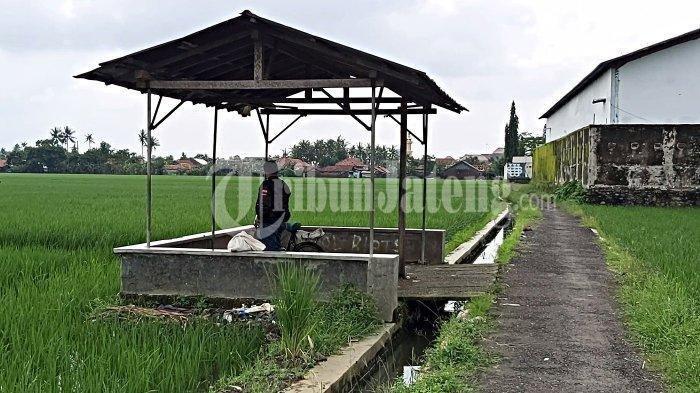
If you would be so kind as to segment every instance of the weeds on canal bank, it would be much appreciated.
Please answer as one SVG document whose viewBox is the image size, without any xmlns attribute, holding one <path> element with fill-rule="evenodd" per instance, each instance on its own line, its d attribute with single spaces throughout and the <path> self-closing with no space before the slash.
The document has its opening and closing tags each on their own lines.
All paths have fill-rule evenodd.
<svg viewBox="0 0 700 393">
<path fill-rule="evenodd" d="M 491 321 L 488 314 L 494 300 L 494 296 L 500 290 L 497 281 L 491 294 L 471 299 L 466 305 L 466 313 L 461 316 L 453 316 L 440 326 L 438 337 L 433 345 L 426 352 L 418 379 L 412 385 L 405 385 L 402 380 L 398 380 L 392 389 L 392 393 L 455 393 L 470 392 L 476 389 L 475 378 L 479 370 L 495 362 L 495 358 L 482 347 L 481 342 L 491 329 Z M 535 220 L 541 217 L 541 212 L 531 198 L 532 187 L 525 185 L 513 185 L 505 199 L 510 203 L 514 221 L 513 227 L 504 240 L 498 251 L 497 261 L 500 265 L 508 263 L 515 256 L 515 248 L 526 228 Z"/>
<path fill-rule="evenodd" d="M 491 327 L 486 316 L 493 300 L 493 296 L 486 295 L 471 300 L 466 306 L 466 312 L 461 316 L 454 316 L 442 323 L 439 330 L 439 334 L 434 344 L 426 351 L 423 364 L 417 380 L 413 384 L 406 386 L 401 379 L 393 386 L 392 393 L 461 393 L 473 390 L 473 380 L 476 370 L 492 362 L 491 357 L 481 348 L 480 343 Z"/>
<path fill-rule="evenodd" d="M 308 369 L 312 368 L 318 361 L 336 353 L 351 342 L 375 331 L 381 324 L 375 302 L 372 298 L 348 285 L 341 289 L 333 292 L 328 302 L 319 302 L 310 317 L 310 324 L 314 327 L 309 334 L 313 347 L 306 347 L 303 356 L 290 357 L 283 341 L 272 341 L 264 348 L 252 364 L 235 377 L 223 379 L 211 388 L 212 391 L 223 392 L 243 391 L 249 393 L 264 393 L 281 391 L 293 381 L 300 379 Z"/>
<path fill-rule="evenodd" d="M 596 229 L 602 238 L 601 242 L 610 268 L 615 272 L 620 283 L 618 298 L 623 307 L 625 318 L 632 340 L 642 348 L 652 367 L 660 371 L 669 390 L 675 392 L 700 392 L 700 270 L 698 259 L 700 252 L 700 208 L 673 208 L 630 206 L 602 206 L 565 203 L 564 208 L 583 218 L 584 224 Z"/>
<path fill-rule="evenodd" d="M 314 318 L 318 293 L 319 277 L 313 271 L 300 265 L 291 263 L 282 263 L 277 266 L 277 272 L 274 278 L 274 290 L 276 320 L 280 327 L 281 335 L 279 344 L 286 357 L 293 359 L 302 357 L 307 350 L 313 350 L 313 342 L 311 336 L 315 327 L 316 320 Z"/>
</svg>

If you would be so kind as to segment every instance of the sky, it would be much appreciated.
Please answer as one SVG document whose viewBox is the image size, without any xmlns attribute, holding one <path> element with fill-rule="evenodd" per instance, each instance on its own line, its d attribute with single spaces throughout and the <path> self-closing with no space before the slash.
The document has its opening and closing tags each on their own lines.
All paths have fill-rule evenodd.
<svg viewBox="0 0 700 393">
<path fill-rule="evenodd" d="M 112 0 L 86 1 L 60 0 L 35 1 L 1 0 L 0 15 L 0 147 L 11 148 L 13 144 L 47 138 L 51 127 L 67 125 L 78 131 L 81 151 L 85 149 L 84 136 L 89 133 L 115 147 L 141 151 L 137 136 L 145 121 L 145 97 L 137 92 L 71 77 L 96 67 L 98 63 L 176 38 L 236 16 L 245 9 L 267 18 L 423 70 L 469 111 L 457 114 L 442 109 L 430 119 L 429 154 L 440 156 L 489 152 L 503 145 L 503 133 L 511 102 L 515 100 L 521 130 L 539 134 L 545 122 L 537 118 L 602 61 L 700 27 L 700 1 L 558 1 L 440 0 L 270 1 Z M 160 143 L 155 155 L 211 153 L 213 109 L 185 104 L 154 132 Z M 301 139 L 334 138 L 340 135 L 352 143 L 369 143 L 369 134 L 352 120 L 341 117 L 304 118 L 270 146 L 270 154 L 278 154 Z M 261 156 L 265 147 L 256 118 L 229 113 L 220 116 L 218 156 Z M 377 143 L 398 145 L 398 127 L 387 119 L 380 119 L 377 126 Z M 284 128 L 285 120 L 272 123 L 273 130 Z M 163 109 L 175 105 L 171 100 L 163 100 Z M 418 157 L 418 146 L 414 142 L 414 155 Z"/>
</svg>

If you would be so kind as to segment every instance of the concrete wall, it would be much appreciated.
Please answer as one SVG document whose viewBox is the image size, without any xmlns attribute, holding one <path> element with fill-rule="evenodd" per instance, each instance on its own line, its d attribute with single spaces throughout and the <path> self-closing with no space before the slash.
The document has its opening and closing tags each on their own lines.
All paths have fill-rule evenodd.
<svg viewBox="0 0 700 393">
<path fill-rule="evenodd" d="M 369 227 L 324 227 L 325 236 L 317 242 L 325 252 L 339 253 L 364 254 L 369 253 Z M 428 264 L 437 264 L 444 263 L 443 253 L 444 249 L 445 235 L 445 230 L 426 229 L 426 259 Z M 375 228 L 374 251 L 378 254 L 398 254 L 398 230 L 394 228 Z M 158 242 L 155 246 L 162 246 L 188 248 L 211 248 L 210 234 L 205 233 L 166 242 Z M 415 263 L 420 260 L 421 252 L 421 229 L 406 229 L 406 262 Z M 246 227 L 233 228 L 220 232 L 215 241 L 215 248 L 224 249 L 233 235 L 244 230 L 252 235 L 255 231 L 251 225 Z M 307 226 L 302 230 L 311 231 L 319 227 Z M 288 237 L 283 237 L 283 245 L 287 245 Z"/>
<path fill-rule="evenodd" d="M 538 166 L 542 166 L 537 154 L 545 150 L 555 152 L 546 160 L 554 160 L 555 172 L 555 183 L 559 184 L 569 181 L 578 181 L 587 188 L 589 201 L 595 203 L 664 205 L 700 205 L 700 125 L 661 125 L 628 124 L 624 125 L 602 125 L 585 127 L 549 144 L 548 148 L 540 150 L 535 154 L 535 178 L 538 179 Z"/>
<path fill-rule="evenodd" d="M 560 108 L 547 119 L 546 128 L 546 141 L 549 142 L 555 140 L 564 136 L 587 125 L 594 123 L 594 114 L 596 124 L 604 124 L 608 122 L 609 116 L 609 105 L 611 93 L 611 72 L 607 71 Z M 601 98 L 605 98 L 607 102 L 603 103 L 593 104 L 592 100 Z"/>
<path fill-rule="evenodd" d="M 361 227 L 323 227 L 326 235 L 319 241 L 319 245 L 326 251 L 340 253 L 358 253 L 365 254 L 369 253 L 369 228 Z M 426 229 L 426 259 L 428 264 L 439 264 L 444 263 L 443 250 L 444 252 L 445 230 Z M 374 249 L 377 254 L 398 254 L 398 230 L 393 228 L 375 228 Z M 416 263 L 420 260 L 421 252 L 421 229 L 406 229 L 406 263 Z M 304 230 L 312 230 L 316 227 L 305 227 Z"/>
<path fill-rule="evenodd" d="M 700 123 L 700 111 L 697 106 L 700 101 L 700 67 L 700 39 L 695 39 L 643 57 L 625 64 L 619 68 L 618 106 L 620 109 L 613 113 L 612 123 L 629 124 L 681 124 Z"/>
<path fill-rule="evenodd" d="M 276 264 L 294 262 L 313 269 L 320 277 L 321 299 L 327 298 L 331 291 L 349 283 L 373 297 L 377 303 L 381 319 L 391 322 L 397 303 L 398 255 L 378 255 L 370 261 L 366 255 L 354 254 L 336 254 L 264 252 L 231 253 L 224 250 L 211 250 L 159 247 L 146 248 L 142 245 L 114 249 L 122 261 L 122 293 L 126 295 L 171 296 L 201 296 L 226 299 L 269 299 L 273 296 L 270 275 L 276 273 Z"/>
</svg>

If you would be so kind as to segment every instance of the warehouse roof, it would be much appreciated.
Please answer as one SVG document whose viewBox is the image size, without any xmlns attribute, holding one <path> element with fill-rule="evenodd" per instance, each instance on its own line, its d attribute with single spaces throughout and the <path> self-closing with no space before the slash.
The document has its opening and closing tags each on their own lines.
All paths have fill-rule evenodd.
<svg viewBox="0 0 700 393">
<path fill-rule="evenodd" d="M 549 117 L 560 108 L 599 77 L 606 71 L 611 68 L 617 68 L 629 62 L 676 45 L 700 38 L 700 28 L 672 38 L 649 46 L 621 56 L 602 62 L 590 73 L 585 77 L 540 117 L 540 119 Z"/>
</svg>

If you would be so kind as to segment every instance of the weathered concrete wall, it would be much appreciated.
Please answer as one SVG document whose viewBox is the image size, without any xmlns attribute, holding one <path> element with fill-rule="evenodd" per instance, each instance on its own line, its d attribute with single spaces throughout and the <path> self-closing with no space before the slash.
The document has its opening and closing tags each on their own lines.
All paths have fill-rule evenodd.
<svg viewBox="0 0 700 393">
<path fill-rule="evenodd" d="M 369 228 L 359 227 L 323 227 L 326 235 L 319 241 L 319 245 L 326 251 L 340 253 L 358 253 L 365 254 L 369 253 Z M 443 255 L 445 231 L 426 229 L 426 259 L 428 264 L 439 264 L 444 263 Z M 398 230 L 391 228 L 375 228 L 374 251 L 379 254 L 398 254 Z M 406 262 L 415 263 L 420 260 L 421 252 L 421 229 L 406 229 Z M 305 227 L 304 230 L 312 230 L 317 227 Z"/>
<path fill-rule="evenodd" d="M 319 275 L 321 298 L 327 298 L 331 291 L 349 283 L 371 295 L 376 301 L 382 318 L 386 321 L 391 321 L 397 304 L 398 255 L 377 255 L 370 261 L 367 255 L 270 252 L 231 253 L 223 250 L 154 247 L 147 249 L 140 245 L 115 249 L 122 259 L 122 294 L 129 295 L 169 296 L 202 296 L 227 299 L 270 299 L 272 295 L 271 274 L 276 273 L 276 264 L 288 262 L 299 263 L 312 269 Z"/>
<path fill-rule="evenodd" d="M 588 199 L 594 203 L 664 205 L 700 205 L 700 124 L 674 125 L 618 124 L 614 125 L 592 125 L 581 129 L 551 143 L 553 154 L 545 159 L 554 161 L 555 173 L 555 183 L 560 184 L 569 181 L 578 181 L 588 189 Z M 547 166 L 539 163 L 534 170 Z"/>
<path fill-rule="evenodd" d="M 365 254 L 369 253 L 369 228 L 363 227 L 322 227 L 326 235 L 317 242 L 326 252 L 339 253 Z M 426 229 L 426 259 L 428 264 L 437 264 L 444 263 L 443 255 L 445 230 Z M 398 254 L 398 230 L 394 228 L 375 228 L 374 249 L 376 254 Z M 420 260 L 421 252 L 421 229 L 406 229 L 406 262 L 415 263 Z M 159 243 L 159 246 L 190 248 L 211 248 L 211 240 L 205 235 L 187 240 L 168 243 Z M 222 232 L 215 240 L 215 249 L 224 249 L 233 235 L 243 229 L 253 235 L 254 230 L 251 225 Z M 307 231 L 312 231 L 319 227 L 311 226 L 301 228 Z M 288 241 L 283 238 L 283 245 Z"/>
</svg>

